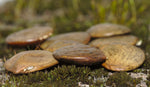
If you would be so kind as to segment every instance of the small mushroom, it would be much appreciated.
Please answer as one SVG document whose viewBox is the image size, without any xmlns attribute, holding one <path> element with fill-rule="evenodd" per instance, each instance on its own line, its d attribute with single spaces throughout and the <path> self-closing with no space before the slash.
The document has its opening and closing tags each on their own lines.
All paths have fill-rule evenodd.
<svg viewBox="0 0 150 87">
<path fill-rule="evenodd" d="M 45 26 L 37 26 L 27 29 L 22 30 L 11 34 L 6 38 L 6 43 L 10 45 L 22 45 L 20 46 L 24 45 L 28 45 L 35 44 L 39 43 L 48 38 L 48 37 L 52 35 L 53 29 L 51 27 Z"/>
<path fill-rule="evenodd" d="M 107 37 L 103 38 L 96 39 L 94 40 L 89 43 L 90 46 L 97 47 L 108 44 L 125 44 L 134 45 L 138 42 L 138 38 L 136 36 L 130 35 L 123 35 L 125 36 L 120 36 L 108 37 L 106 38 Z"/>
<path fill-rule="evenodd" d="M 55 41 L 46 48 L 45 50 L 53 52 L 54 51 L 60 48 L 71 45 L 75 45 L 82 44 L 76 41 L 68 40 L 57 40 Z"/>
<path fill-rule="evenodd" d="M 58 40 L 71 40 L 76 41 L 81 43 L 86 44 L 89 42 L 91 37 L 90 36 L 87 32 L 69 32 L 71 33 L 66 33 L 54 36 L 50 38 L 42 44 L 41 45 L 40 47 L 43 49 L 45 49 L 51 44 L 55 41 Z"/>
<path fill-rule="evenodd" d="M 138 48 L 135 46 L 130 45 L 116 44 L 110 45 L 111 44 L 107 45 L 102 45 L 104 46 L 100 47 L 100 50 L 102 50 L 107 58 L 107 60 L 101 65 L 108 69 L 114 71 L 129 71 L 137 68 L 141 65 L 142 65 L 145 59 L 145 55 L 143 51 L 139 48 Z"/>
<path fill-rule="evenodd" d="M 76 45 L 66 46 L 59 49 L 53 52 L 54 57 L 58 60 L 63 62 L 68 63 L 80 65 L 90 65 L 101 62 L 105 61 L 106 58 L 102 51 L 93 47 L 87 46 L 89 45 L 85 45 L 79 44 L 81 45 Z"/>
<path fill-rule="evenodd" d="M 131 32 L 131 31 L 128 27 L 121 25 L 108 23 L 104 23 L 102 24 L 98 24 L 91 27 L 86 31 L 92 36 L 90 37 L 95 37 L 93 38 L 98 37 L 107 37 L 117 35 L 119 35 Z"/>
<path fill-rule="evenodd" d="M 58 64 L 58 61 L 53 57 L 51 52 L 42 50 L 32 50 L 30 51 L 24 51 L 17 54 L 12 57 L 5 62 L 4 66 L 6 69 L 7 70 L 13 72 L 14 74 L 27 73 L 28 73 L 44 69 L 55 65 Z"/>
</svg>

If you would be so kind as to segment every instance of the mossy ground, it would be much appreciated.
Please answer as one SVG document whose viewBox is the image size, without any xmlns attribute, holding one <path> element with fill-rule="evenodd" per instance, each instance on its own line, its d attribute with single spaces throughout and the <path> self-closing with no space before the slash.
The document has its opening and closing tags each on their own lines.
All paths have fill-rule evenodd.
<svg viewBox="0 0 150 87">
<path fill-rule="evenodd" d="M 137 69 L 129 72 L 115 72 L 109 71 L 102 67 L 100 64 L 92 66 L 82 66 L 68 65 L 60 64 L 50 68 L 44 70 L 31 73 L 23 75 L 15 75 L 10 72 L 6 71 L 0 72 L 1 77 L 8 76 L 8 79 L 2 78 L 0 84 L 0 86 L 7 87 L 64 87 L 75 87 L 79 86 L 78 82 L 89 85 L 92 87 L 103 87 L 107 85 L 115 87 L 133 87 L 140 82 L 141 78 L 132 78 L 128 73 L 132 72 L 137 73 L 141 72 L 150 74 L 147 70 L 150 70 L 150 60 L 149 56 L 150 50 L 149 34 L 150 24 L 150 18 L 149 14 L 150 2 L 149 0 L 112 0 L 86 0 L 86 2 L 83 0 L 29 0 L 28 2 L 25 0 L 15 0 L 14 2 L 10 3 L 4 7 L 0 11 L 0 47 L 0 58 L 4 60 L 8 59 L 14 55 L 14 54 L 24 50 L 30 50 L 38 48 L 38 45 L 33 47 L 34 46 L 22 47 L 24 48 L 14 47 L 8 46 L 5 42 L 6 36 L 12 33 L 34 25 L 51 25 L 54 29 L 54 35 L 61 33 L 75 31 L 84 31 L 91 26 L 98 23 L 108 22 L 113 23 L 122 24 L 131 28 L 133 34 L 137 36 L 143 40 L 143 46 L 139 46 L 145 51 L 146 55 L 146 59 L 143 65 Z M 146 83 L 149 87 L 150 82 L 146 80 Z M 149 80 L 150 76 L 149 74 L 147 78 Z M 110 76 L 109 73 L 114 73 Z"/>
</svg>

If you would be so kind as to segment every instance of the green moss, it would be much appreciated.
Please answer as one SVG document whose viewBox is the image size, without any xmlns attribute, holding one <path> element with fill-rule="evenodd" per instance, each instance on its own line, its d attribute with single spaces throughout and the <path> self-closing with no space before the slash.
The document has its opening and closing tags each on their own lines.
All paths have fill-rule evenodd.
<svg viewBox="0 0 150 87">
<path fill-rule="evenodd" d="M 149 65 L 150 67 L 150 58 L 146 58 L 146 59 L 143 65 L 143 68 L 148 69 L 150 69 Z"/>
<path fill-rule="evenodd" d="M 8 87 L 13 87 L 11 86 L 16 87 L 14 86 L 19 87 L 41 87 L 39 86 L 45 87 L 49 87 L 50 85 L 59 85 L 62 83 L 57 81 L 59 83 L 57 84 L 55 82 L 51 82 L 51 81 L 48 77 L 49 73 L 45 70 L 46 71 L 41 71 L 33 73 L 22 75 L 15 75 L 11 73 L 9 73 L 10 77 L 8 81 L 6 81 L 5 86 Z"/>
<path fill-rule="evenodd" d="M 149 86 L 150 86 L 150 72 L 147 78 L 146 84 Z"/>
<path fill-rule="evenodd" d="M 104 85 L 107 80 L 108 74 L 109 72 L 103 68 L 97 68 L 99 69 L 95 69 L 90 72 L 90 77 L 89 75 L 90 79 L 88 80 L 92 80 L 89 82 L 93 85 L 90 85 L 96 87 L 94 86 L 98 87 L 100 86 L 104 87 L 101 85 Z"/>
<path fill-rule="evenodd" d="M 21 87 L 23 84 L 23 86 L 30 85 L 34 87 L 34 85 L 38 85 L 40 83 L 42 85 L 48 85 L 46 86 L 50 85 L 46 83 L 48 83 L 52 84 L 57 82 L 62 84 L 62 82 L 65 86 L 66 87 L 71 87 L 71 86 L 73 87 L 78 85 L 78 82 L 88 83 L 89 82 L 88 77 L 90 74 L 90 68 L 86 67 L 77 67 L 74 65 L 70 66 L 62 65 L 63 66 L 58 66 L 54 68 L 55 69 L 50 71 L 47 69 L 48 70 L 39 71 L 34 73 L 30 73 L 25 75 L 15 75 L 11 73 L 9 73 L 10 77 L 8 81 L 6 81 L 7 86 L 8 85 L 10 84 L 16 86 L 14 85 Z M 13 84 L 9 83 L 12 82 Z"/>
<path fill-rule="evenodd" d="M 57 81 L 64 81 L 64 84 L 69 87 L 70 85 L 70 87 L 79 84 L 76 82 L 81 82 L 86 83 L 90 82 L 88 80 L 88 78 L 90 74 L 90 68 L 86 67 L 77 67 L 74 65 L 70 66 L 62 65 L 64 66 L 59 66 L 52 71 L 50 73 L 50 78 L 52 78 L 52 80 Z"/>
<path fill-rule="evenodd" d="M 86 2 L 83 0 L 32 0 L 28 2 L 24 0 L 15 0 L 15 3 L 10 4 L 6 6 L 7 8 L 2 13 L 0 10 L 0 23 L 11 24 L 17 26 L 13 29 L 7 30 L 6 29 L 0 30 L 0 58 L 4 58 L 8 59 L 14 55 L 14 54 L 24 50 L 30 50 L 35 49 L 36 46 L 31 46 L 16 48 L 6 45 L 5 40 L 6 36 L 21 29 L 29 27 L 37 24 L 42 25 L 48 24 L 54 27 L 54 34 L 64 33 L 68 32 L 77 31 L 84 31 L 93 25 L 98 23 L 107 22 L 116 23 L 125 25 L 129 26 L 132 30 L 132 34 L 137 36 L 143 40 L 143 44 L 141 48 L 145 51 L 146 55 L 146 59 L 143 65 L 137 69 L 130 72 L 142 72 L 147 73 L 147 71 L 142 71 L 142 69 L 149 69 L 150 64 L 150 60 L 149 55 L 150 52 L 149 47 L 150 49 L 148 38 L 150 33 L 148 29 L 149 21 L 149 8 L 150 6 L 147 0 L 137 1 L 133 2 L 134 0 L 127 1 L 121 0 L 108 1 L 100 0 L 87 0 Z M 104 87 L 106 84 L 112 86 L 115 84 L 117 86 L 129 86 L 127 87 L 135 86 L 139 81 L 139 79 L 134 79 L 129 76 L 126 72 L 113 72 L 114 74 L 107 79 L 109 71 L 103 68 L 99 65 L 95 65 L 90 67 L 85 66 L 63 65 L 59 65 L 54 67 L 28 74 L 22 75 L 15 75 L 9 72 L 4 72 L 10 76 L 4 85 L 6 87 L 10 87 L 14 86 L 19 87 L 59 87 L 64 85 L 66 87 L 74 87 L 78 86 L 78 82 L 81 82 L 85 84 L 89 84 L 92 87 Z M 39 18 L 43 16 L 43 14 L 48 14 L 48 20 L 39 20 L 35 18 L 34 21 L 27 20 L 32 19 L 32 16 L 27 19 L 23 19 L 22 16 L 24 15 L 27 17 L 24 13 L 30 10 L 33 17 L 36 16 Z M 147 84 L 150 84 L 148 81 Z"/>
<path fill-rule="evenodd" d="M 128 72 L 115 72 L 112 76 L 111 75 L 106 83 L 108 86 L 119 87 L 135 87 L 137 83 L 138 84 L 139 83 L 141 79 L 138 79 L 132 78 L 126 73 Z"/>
</svg>

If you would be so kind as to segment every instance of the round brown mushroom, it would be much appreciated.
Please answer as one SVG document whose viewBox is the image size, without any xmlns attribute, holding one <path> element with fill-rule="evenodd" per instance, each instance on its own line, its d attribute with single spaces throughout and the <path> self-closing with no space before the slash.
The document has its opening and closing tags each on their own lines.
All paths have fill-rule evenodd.
<svg viewBox="0 0 150 87">
<path fill-rule="evenodd" d="M 52 37 L 47 40 L 42 44 L 41 45 L 40 47 L 43 49 L 45 49 L 51 44 L 55 41 L 58 40 L 71 40 L 76 41 L 81 43 L 86 44 L 90 41 L 91 37 L 90 36 L 87 32 L 69 32 L 71 33 L 66 33 L 58 35 Z"/>
<path fill-rule="evenodd" d="M 103 45 L 101 48 L 100 46 L 100 50 L 102 50 L 107 58 L 105 62 L 101 65 L 108 69 L 114 71 L 127 71 L 132 70 L 137 68 L 141 65 L 142 65 L 145 59 L 145 55 L 143 51 L 139 48 L 138 48 L 135 46 L 129 45 L 117 44 L 113 45 L 115 44 L 111 45 Z"/>
<path fill-rule="evenodd" d="M 127 27 L 122 25 L 114 24 L 106 23 L 102 23 L 104 24 L 98 24 L 91 27 L 86 31 L 92 36 L 90 37 L 95 37 L 93 38 L 98 37 L 107 37 L 117 35 L 126 34 L 124 33 L 129 33 L 130 31 L 131 30 Z"/>
<path fill-rule="evenodd" d="M 63 62 L 68 63 L 80 65 L 92 65 L 97 63 L 102 62 L 106 59 L 105 56 L 102 51 L 93 47 L 87 46 L 89 45 L 85 45 L 79 44 L 81 45 L 76 45 L 66 46 L 57 50 L 53 52 L 54 57 L 58 60 Z"/>
<path fill-rule="evenodd" d="M 125 44 L 134 45 L 138 42 L 138 38 L 136 36 L 130 35 L 123 35 L 125 36 L 120 36 L 108 37 L 106 38 L 107 37 L 103 38 L 96 39 L 94 40 L 89 43 L 90 46 L 97 47 L 108 44 Z"/>
<path fill-rule="evenodd" d="M 17 54 L 12 57 L 5 62 L 4 66 L 6 69 L 7 70 L 13 72 L 14 74 L 27 73 L 28 73 L 44 69 L 55 65 L 58 64 L 58 61 L 53 57 L 51 52 L 42 50 L 32 50 L 30 51 L 24 51 Z"/>
<path fill-rule="evenodd" d="M 76 41 L 68 40 L 57 40 L 55 41 L 46 48 L 45 50 L 53 52 L 54 51 L 60 48 L 71 45 L 75 45 L 82 44 Z"/>
<path fill-rule="evenodd" d="M 22 45 L 20 46 L 24 45 L 28 45 L 35 44 L 39 43 L 48 38 L 48 37 L 52 35 L 53 29 L 51 27 L 45 26 L 37 26 L 27 29 L 22 30 L 11 34 L 6 38 L 6 43 L 10 45 Z"/>
</svg>

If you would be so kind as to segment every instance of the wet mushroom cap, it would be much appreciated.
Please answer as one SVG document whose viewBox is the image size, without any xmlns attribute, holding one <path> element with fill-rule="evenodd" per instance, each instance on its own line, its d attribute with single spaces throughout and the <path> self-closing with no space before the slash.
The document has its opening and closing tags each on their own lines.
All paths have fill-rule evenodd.
<svg viewBox="0 0 150 87">
<path fill-rule="evenodd" d="M 71 45 L 75 45 L 82 44 L 76 41 L 68 40 L 57 40 L 55 41 L 46 48 L 45 50 L 53 52 L 54 51 L 60 48 Z"/>
<path fill-rule="evenodd" d="M 31 28 L 30 28 L 19 31 L 11 34 L 6 38 L 6 43 L 10 45 L 29 45 L 39 43 L 46 39 L 50 36 L 52 35 L 53 29 L 51 27 L 45 26 L 36 26 Z"/>
<path fill-rule="evenodd" d="M 44 69 L 55 65 L 58 64 L 58 61 L 53 57 L 51 52 L 42 50 L 33 50 L 29 51 L 24 51 L 17 54 L 12 57 L 5 62 L 4 66 L 6 69 L 7 70 L 13 72 L 15 74 L 23 73 L 27 73 L 36 71 Z"/>
<path fill-rule="evenodd" d="M 98 24 L 91 27 L 86 31 L 92 36 L 90 37 L 95 37 L 93 38 L 98 37 L 107 37 L 117 35 L 119 35 L 131 32 L 131 30 L 127 27 L 122 25 L 114 24 L 106 23 L 102 23 L 104 24 Z"/>
<path fill-rule="evenodd" d="M 71 40 L 76 41 L 81 43 L 86 44 L 90 41 L 91 37 L 87 32 L 69 32 L 71 33 L 66 33 L 57 35 L 52 37 L 47 40 L 42 44 L 41 45 L 40 47 L 43 49 L 47 48 L 47 47 L 55 41 L 58 40 Z"/>
<path fill-rule="evenodd" d="M 129 45 L 118 44 L 114 45 L 115 44 L 111 45 L 105 45 L 99 48 L 104 52 L 104 53 L 107 58 L 107 60 L 101 65 L 103 66 L 109 70 L 116 71 L 128 71 L 133 70 L 137 68 L 141 65 L 142 65 L 145 59 L 145 55 L 143 51 L 139 48 L 135 46 Z"/>
<path fill-rule="evenodd" d="M 90 65 L 101 62 L 105 61 L 106 58 L 102 51 L 93 47 L 91 47 L 87 45 L 83 45 L 79 44 L 81 45 L 76 45 L 66 46 L 57 50 L 53 52 L 53 56 L 58 60 L 63 62 L 68 63 L 80 65 Z"/>
<path fill-rule="evenodd" d="M 123 36 L 117 36 L 111 37 L 99 38 L 94 40 L 89 43 L 90 46 L 97 47 L 108 44 L 125 44 L 134 45 L 138 42 L 138 38 L 136 36 L 130 35 L 125 35 Z"/>
</svg>

